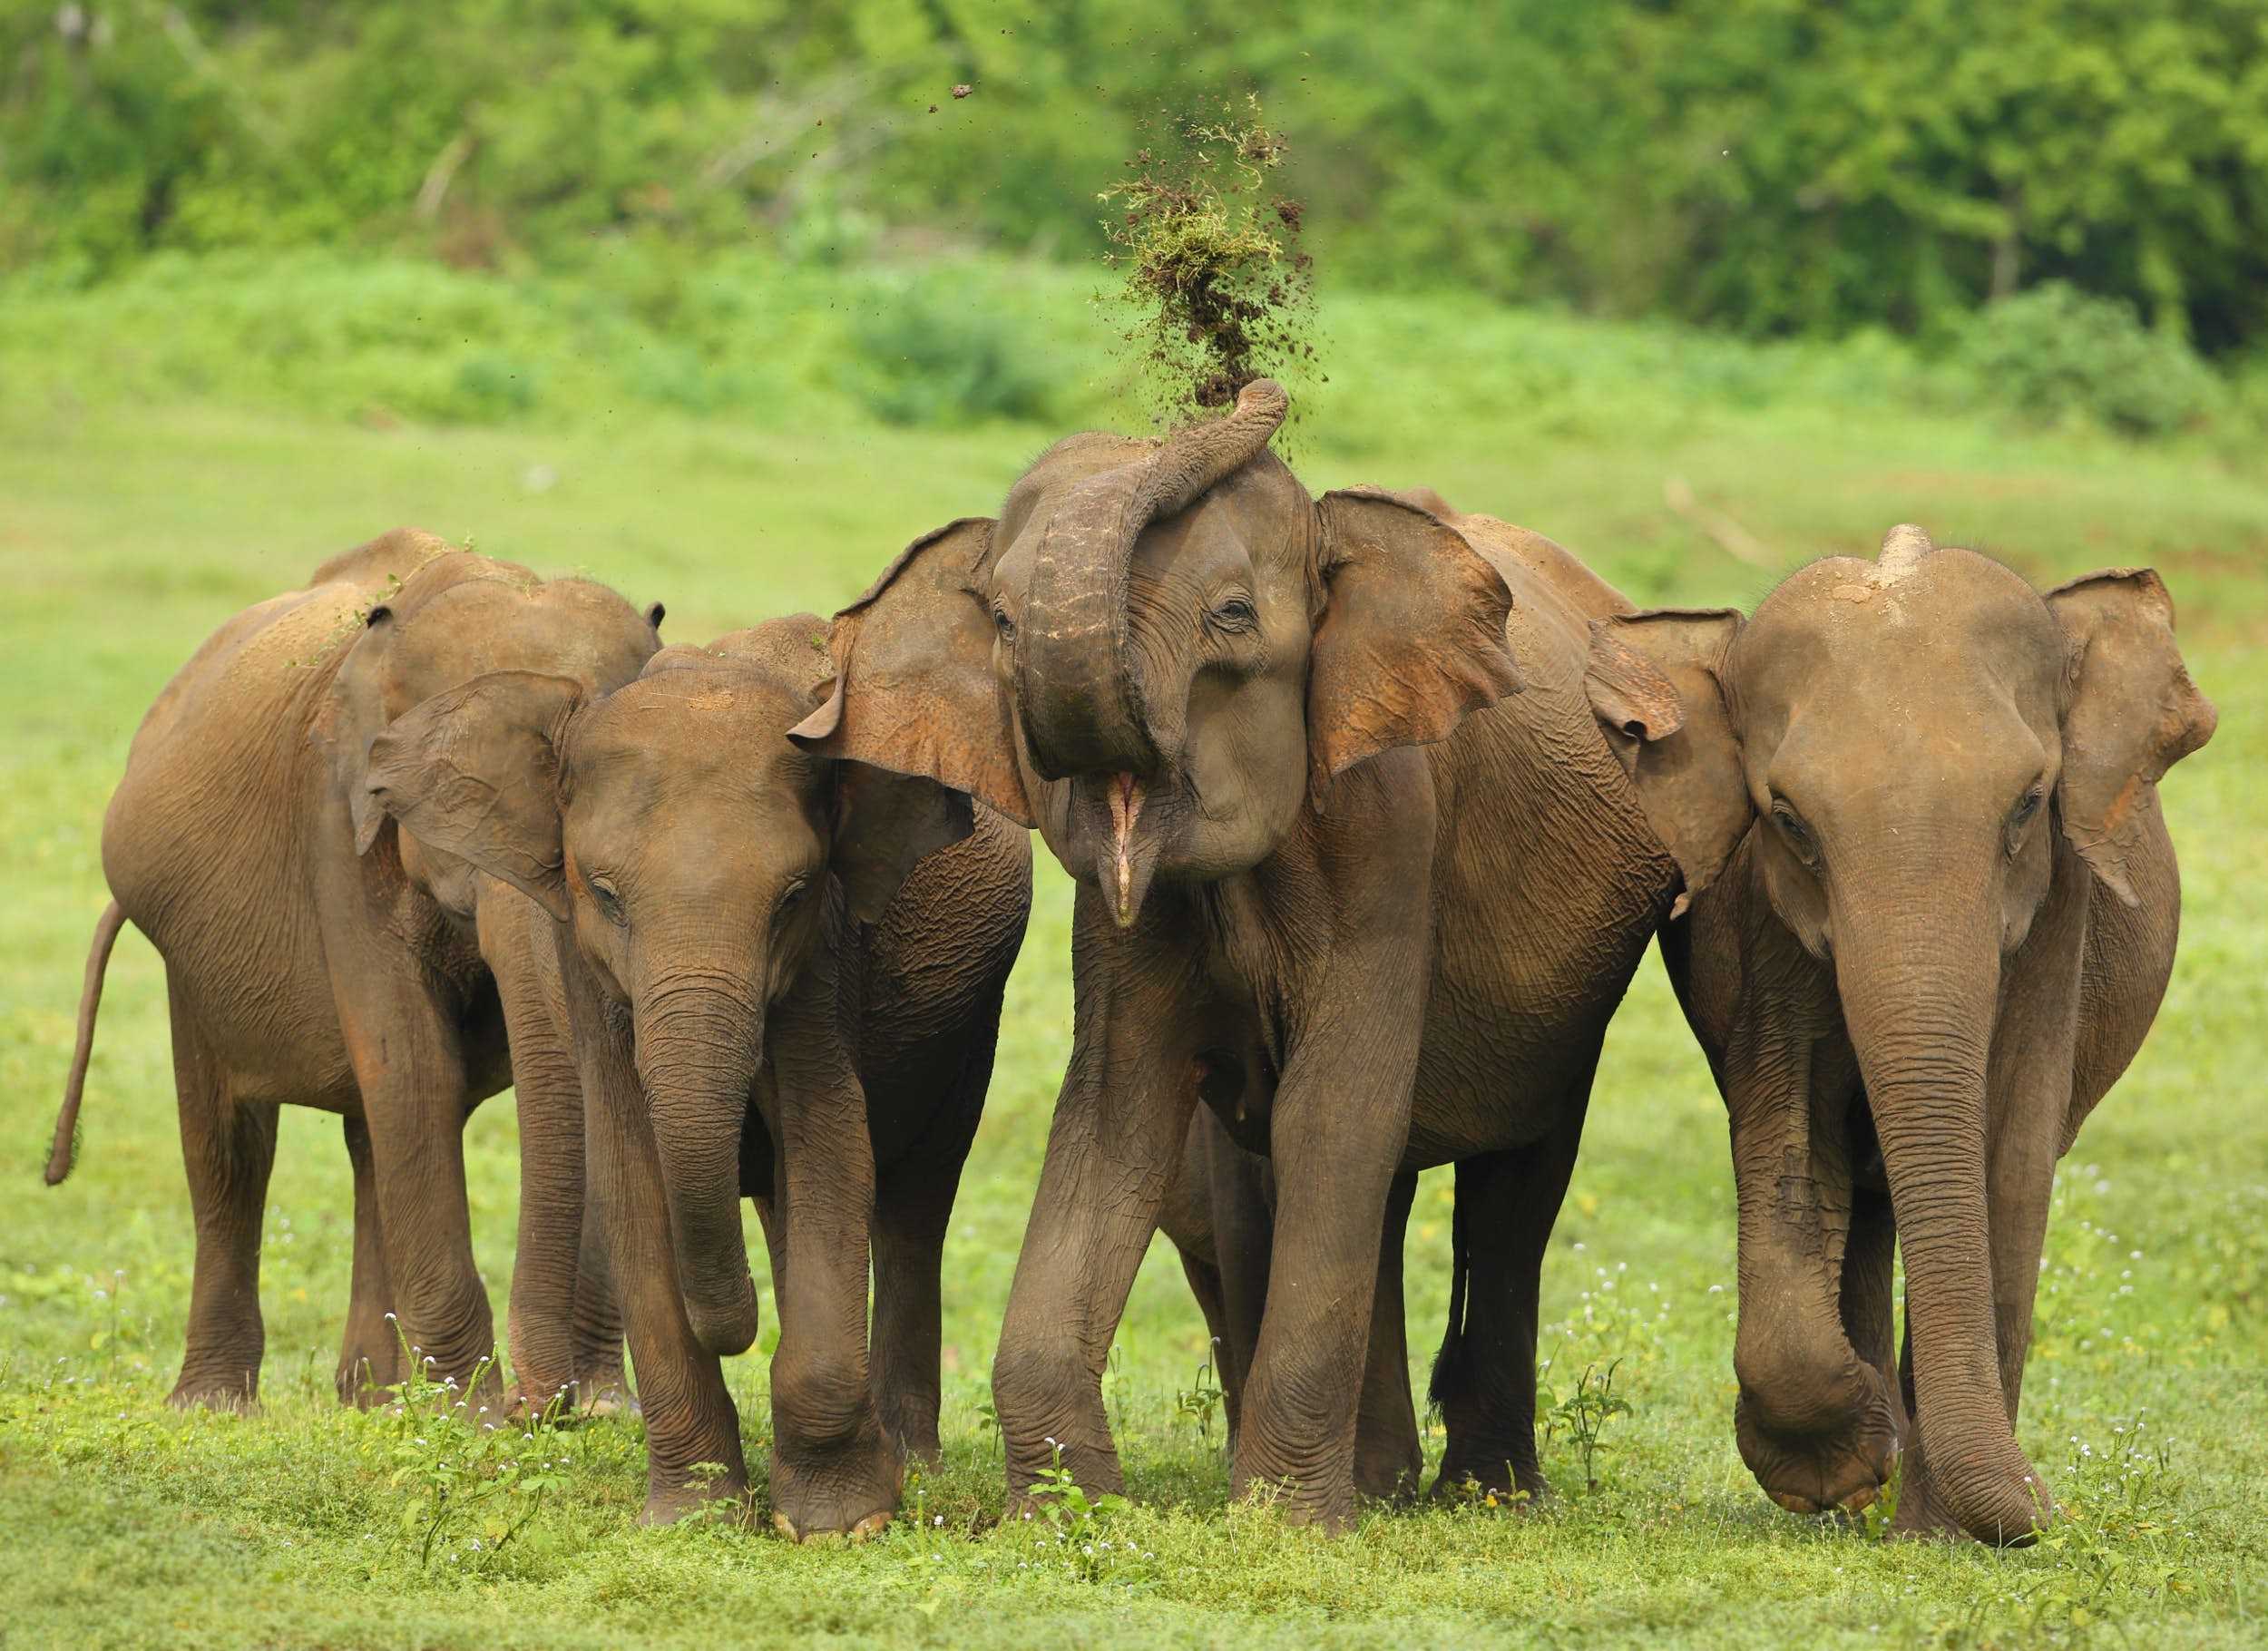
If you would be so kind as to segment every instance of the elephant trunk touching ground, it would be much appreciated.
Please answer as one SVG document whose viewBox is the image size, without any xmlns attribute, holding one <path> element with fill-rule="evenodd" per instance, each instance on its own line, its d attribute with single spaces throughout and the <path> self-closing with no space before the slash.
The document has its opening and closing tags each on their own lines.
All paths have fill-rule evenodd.
<svg viewBox="0 0 2268 1651">
<path fill-rule="evenodd" d="M 1937 1502 L 1963 1529 L 1980 1540 L 2003 1544 L 2019 1539 L 2051 1516 L 2045 1486 L 2015 1441 L 1999 1364 L 1987 1197 L 1986 1092 L 2000 970 L 1999 923 L 1983 900 L 1948 899 L 1914 887 L 1880 888 L 1836 902 L 1872 909 L 1836 912 L 1834 964 L 1840 994 L 1882 1147 L 1905 1268 L 1917 1429 Z"/>
<path fill-rule="evenodd" d="M 741 1137 L 762 1047 L 763 1010 L 745 991 L 765 974 L 735 969 L 666 982 L 640 995 L 635 1019 L 638 1072 L 650 1102 L 652 1136 L 663 1172 L 670 1231 L 688 1321 L 703 1348 L 720 1356 L 739 1353 L 755 1342 L 758 1312 L 742 1226 L 739 1172 Z"/>
<path fill-rule="evenodd" d="M 1136 542 L 1149 522 L 1184 509 L 1263 450 L 1287 411 L 1284 391 L 1270 380 L 1246 386 L 1230 416 L 1190 426 L 1143 457 L 1080 482 L 1063 499 L 1044 532 L 1034 559 L 1020 641 L 1023 655 L 1017 679 L 1024 728 L 1034 768 L 1046 780 L 1094 772 L 1149 775 L 1158 759 L 1129 646 L 1129 572 Z"/>
</svg>

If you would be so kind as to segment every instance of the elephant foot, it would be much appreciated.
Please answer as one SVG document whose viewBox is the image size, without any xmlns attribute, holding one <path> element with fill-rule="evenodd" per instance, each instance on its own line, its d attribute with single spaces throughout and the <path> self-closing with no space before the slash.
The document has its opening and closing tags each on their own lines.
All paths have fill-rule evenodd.
<svg viewBox="0 0 2268 1651">
<path fill-rule="evenodd" d="M 730 1472 L 695 1483 L 673 1485 L 650 1485 L 649 1495 L 637 1520 L 642 1526 L 665 1526 L 688 1518 L 719 1516 L 737 1503 L 738 1519 L 744 1522 L 750 1515 L 748 1489 L 744 1474 Z"/>
<path fill-rule="evenodd" d="M 233 1371 L 194 1373 L 184 1371 L 168 1397 L 168 1403 L 176 1410 L 203 1409 L 224 1412 L 249 1413 L 259 1408 L 257 1367 Z"/>
<path fill-rule="evenodd" d="M 642 1407 L 620 1367 L 594 1372 L 577 1377 L 574 1391 L 576 1414 L 591 1419 L 633 1418 L 642 1416 Z"/>
<path fill-rule="evenodd" d="M 1419 1456 L 1383 1452 L 1367 1456 L 1358 1451 L 1353 1475 L 1355 1492 L 1364 1500 L 1397 1505 L 1408 1505 L 1416 1501 L 1422 1480 L 1422 1463 Z"/>
<path fill-rule="evenodd" d="M 1741 1456 L 1767 1496 L 1777 1505 L 1795 1514 L 1857 1513 L 1874 1503 L 1900 1457 L 1899 1412 L 1885 1383 L 1878 1380 L 1862 1412 L 1840 1423 L 1799 1431 L 1765 1426 L 1745 1393 L 1735 1403 L 1735 1432 Z"/>
<path fill-rule="evenodd" d="M 884 1530 L 894 1517 L 888 1510 L 869 1515 L 846 1529 L 809 1532 L 801 1529 L 784 1514 L 775 1513 L 773 1521 L 775 1529 L 781 1536 L 798 1545 L 809 1543 L 827 1544 L 845 1541 L 861 1543 Z"/>
<path fill-rule="evenodd" d="M 783 1457 L 776 1446 L 771 1471 L 770 1492 L 776 1527 L 799 1543 L 831 1536 L 865 1537 L 886 1524 L 899 1505 L 905 1472 L 904 1459 L 877 1426 L 872 1434 L 850 1446 L 822 1452 Z"/>
<path fill-rule="evenodd" d="M 1509 1451 L 1489 1453 L 1455 1451 L 1445 1456 L 1429 1494 L 1437 1502 L 1492 1501 L 1498 1507 L 1524 1509 L 1549 1496 L 1550 1488 L 1538 1468 L 1520 1465 Z"/>
</svg>

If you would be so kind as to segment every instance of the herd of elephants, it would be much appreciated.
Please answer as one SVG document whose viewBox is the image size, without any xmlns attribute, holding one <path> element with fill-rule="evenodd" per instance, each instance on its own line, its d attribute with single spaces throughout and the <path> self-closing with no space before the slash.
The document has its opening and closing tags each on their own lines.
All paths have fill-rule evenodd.
<svg viewBox="0 0 2268 1651">
<path fill-rule="evenodd" d="M 1400 1265 L 1417 1171 L 1454 1165 L 1452 1304 L 1433 1382 L 1447 1441 L 1434 1488 L 1541 1493 L 1534 1426 L 1539 1281 L 1608 1021 L 1653 940 L 1727 1106 L 1738 1214 L 1737 1447 L 1766 1493 L 1799 1512 L 1863 1508 L 1902 1463 L 1894 1527 L 2017 1543 L 2054 1515 L 2014 1432 L 2055 1163 L 2145 1038 L 2173 965 L 2179 884 L 2156 783 L 2215 726 L 2176 649 L 2171 600 L 2151 570 L 2111 568 L 2041 592 L 1999 562 L 1896 526 L 1874 555 L 1814 562 L 1754 610 L 1638 610 L 1556 543 L 1420 490 L 1308 493 L 1270 449 L 1286 398 L 1263 378 L 1225 414 L 1160 440 L 1074 435 L 1034 462 L 1000 507 L 922 537 L 835 618 L 781 617 L 701 645 L 661 644 L 662 609 L 396 531 L 222 625 L 163 690 L 136 734 L 102 838 L 111 903 L 96 930 L 50 1182 L 68 1172 L 106 957 L 128 921 L 162 954 L 197 1250 L 176 1404 L 250 1405 L 262 1364 L 259 1235 L 281 1102 L 339 1113 L 355 1177 L 352 1289 L 336 1382 L 345 1402 L 386 1400 L 415 1357 L 437 1382 L 483 1382 L 494 1328 L 470 1241 L 461 1130 L 479 1100 L 516 1089 L 522 1187 L 507 1334 L 517 1404 L 643 1410 L 650 1520 L 748 1490 L 738 1421 L 719 1366 L 759 1332 L 740 1200 L 755 1202 L 777 1304 L 769 1502 L 790 1537 L 875 1530 L 939 1439 L 941 1256 L 1031 896 L 1031 827 L 1076 882 L 1073 1040 L 992 1373 L 1012 1509 L 1058 1460 L 1092 1494 L 1122 1482 L 1100 1380 L 1152 1233 L 1171 1237 L 1219 1349 L 1237 1492 L 1267 1485 L 1292 1519 L 1344 1529 L 1364 1498 L 1414 1495 L 1421 1473 Z"/>
</svg>

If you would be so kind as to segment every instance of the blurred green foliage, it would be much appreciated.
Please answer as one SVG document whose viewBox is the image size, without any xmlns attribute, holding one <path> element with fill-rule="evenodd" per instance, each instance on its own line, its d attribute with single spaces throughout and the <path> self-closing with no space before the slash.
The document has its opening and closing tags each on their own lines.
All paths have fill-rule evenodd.
<svg viewBox="0 0 2268 1651">
<path fill-rule="evenodd" d="M 1256 0 L 1097 0 L 1020 12 L 955 0 L 464 0 L 445 7 L 374 0 L 348 7 L 262 0 L 0 0 L 0 269 L 40 263 L 77 282 L 112 275 L 152 250 L 323 246 L 430 252 L 457 265 L 572 267 L 622 235 L 709 249 L 756 245 L 825 266 L 884 251 L 987 245 L 1080 257 L 1099 249 L 1097 197 L 1145 135 L 1198 100 L 1258 91 L 1292 144 L 1289 177 L 1327 282 L 1372 288 L 1456 287 L 1625 316 L 1659 314 L 1768 335 L 1879 326 L 1924 335 L 1984 301 L 2051 279 L 2128 304 L 2154 327 L 2219 354 L 2268 328 L 2268 13 L 2257 0 L 1508 0 L 1490 7 L 1420 0 L 1388 8 L 1299 8 Z"/>
</svg>

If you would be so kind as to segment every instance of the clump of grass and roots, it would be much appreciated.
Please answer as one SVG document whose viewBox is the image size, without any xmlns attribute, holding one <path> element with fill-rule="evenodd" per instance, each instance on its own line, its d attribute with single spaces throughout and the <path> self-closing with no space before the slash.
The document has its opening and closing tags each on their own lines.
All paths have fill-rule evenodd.
<svg viewBox="0 0 2268 1651">
<path fill-rule="evenodd" d="M 1120 299 L 1133 314 L 1125 337 L 1138 351 L 1158 400 L 1159 423 L 1173 424 L 1232 403 L 1242 386 L 1261 376 L 1283 376 L 1314 361 L 1312 259 L 1298 246 L 1305 208 L 1280 190 L 1287 146 L 1280 133 L 1266 126 L 1257 97 L 1222 106 L 1217 118 L 1183 117 L 1166 123 L 1164 137 L 1139 149 L 1126 163 L 1131 175 L 1098 197 L 1115 210 L 1101 225 L 1110 247 L 1105 261 L 1127 277 Z"/>
</svg>

